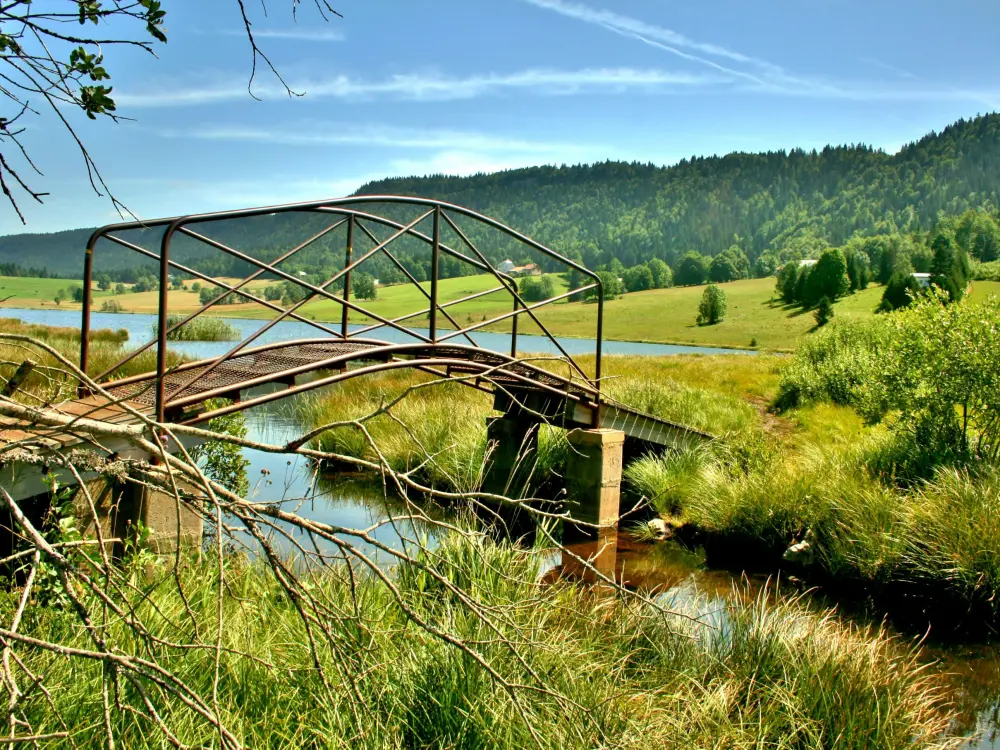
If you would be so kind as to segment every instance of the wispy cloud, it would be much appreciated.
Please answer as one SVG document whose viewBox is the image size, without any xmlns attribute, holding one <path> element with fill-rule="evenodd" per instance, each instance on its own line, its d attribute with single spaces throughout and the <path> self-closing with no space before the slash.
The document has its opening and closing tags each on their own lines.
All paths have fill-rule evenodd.
<svg viewBox="0 0 1000 750">
<path fill-rule="evenodd" d="M 912 79 L 917 78 L 914 74 L 885 62 L 878 59 L 869 57 L 870 58 L 862 58 L 862 62 L 872 65 L 879 68 L 893 73 L 903 78 Z"/>
<path fill-rule="evenodd" d="M 152 131 L 161 137 L 219 141 L 254 142 L 294 146 L 350 145 L 405 149 L 444 150 L 537 154 L 564 153 L 580 149 L 571 144 L 542 142 L 489 134 L 445 129 L 408 129 L 375 124 L 364 126 L 340 122 L 299 122 L 289 126 L 268 127 L 222 124 L 209 124 L 177 129 L 156 129 Z"/>
<path fill-rule="evenodd" d="M 343 32 L 333 29 L 301 29 L 297 28 L 285 29 L 259 29 L 253 28 L 253 35 L 259 39 L 283 39 L 299 41 L 326 42 L 341 42 L 346 38 Z M 217 32 L 225 36 L 246 36 L 245 30 L 229 29 Z"/>
<path fill-rule="evenodd" d="M 862 101 L 972 101 L 992 108 L 1000 105 L 1000 89 L 979 89 L 960 86 L 943 86 L 939 87 L 890 85 L 882 82 L 837 81 L 797 75 L 772 62 L 716 44 L 692 39 L 674 30 L 611 11 L 590 6 L 571 0 L 523 0 L 528 4 L 599 27 L 712 69 L 721 77 L 722 90 L 729 92 L 737 91 L 781 96 Z M 865 62 L 915 82 L 917 77 L 906 71 L 874 58 L 865 58 Z"/>
<path fill-rule="evenodd" d="M 685 59 L 697 62 L 729 74 L 756 80 L 754 75 L 744 70 L 721 64 L 709 58 L 717 58 L 733 63 L 750 66 L 774 74 L 784 74 L 782 68 L 767 61 L 714 44 L 691 39 L 671 29 L 606 10 L 593 8 L 579 3 L 562 0 L 524 0 L 530 4 L 568 17 L 599 26 L 616 33 L 635 38 L 644 43 L 662 49 Z M 682 51 L 689 50 L 700 54 Z"/>
<path fill-rule="evenodd" d="M 695 88 L 725 83 L 729 78 L 653 69 L 618 68 L 597 68 L 568 71 L 533 69 L 512 73 L 456 77 L 433 74 L 415 74 L 395 75 L 383 80 L 367 81 L 341 75 L 323 79 L 291 81 L 291 89 L 315 98 L 365 99 L 390 98 L 423 101 L 441 101 L 467 99 L 509 91 L 530 92 L 551 95 L 563 95 L 584 92 L 633 92 L 637 90 L 663 91 L 675 88 Z M 208 104 L 247 98 L 246 81 L 234 79 L 213 85 L 169 85 L 139 93 L 120 92 L 115 99 L 120 105 L 138 108 Z M 261 99 L 286 98 L 287 92 L 279 86 L 272 83 L 253 87 L 254 94 Z"/>
</svg>

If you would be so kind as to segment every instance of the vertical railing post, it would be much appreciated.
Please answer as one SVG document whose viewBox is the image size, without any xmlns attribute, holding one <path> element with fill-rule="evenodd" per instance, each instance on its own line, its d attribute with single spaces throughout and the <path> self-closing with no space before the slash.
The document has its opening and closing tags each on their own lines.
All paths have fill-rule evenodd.
<svg viewBox="0 0 1000 750">
<path fill-rule="evenodd" d="M 165 384 L 165 379 L 167 364 L 167 331 L 169 278 L 169 253 L 172 236 L 178 224 L 174 222 L 169 225 L 164 234 L 161 244 L 159 282 L 159 299 L 157 341 L 156 413 L 156 420 L 162 424 L 165 420 L 166 393 Z"/>
<path fill-rule="evenodd" d="M 431 282 L 430 336 L 432 343 L 437 343 L 437 323 L 439 268 L 440 250 L 440 230 L 441 206 L 436 204 L 433 217 L 433 232 Z"/>
<path fill-rule="evenodd" d="M 603 284 L 598 276 L 596 280 L 598 293 L 597 328 L 596 332 L 595 373 L 595 387 L 597 391 L 597 402 L 599 407 L 600 402 L 602 346 L 603 332 L 604 292 Z M 599 409 L 594 412 L 599 415 Z"/>
<path fill-rule="evenodd" d="M 91 237 L 86 248 L 83 285 L 83 290 L 81 330 L 80 368 L 85 374 L 88 370 L 89 358 L 89 347 L 90 321 L 92 299 L 93 254 L 96 237 Z M 87 390 L 82 382 L 78 389 L 78 394 L 82 397 Z"/>
<path fill-rule="evenodd" d="M 519 302 L 516 293 L 518 288 L 516 282 L 512 282 L 514 293 L 515 291 L 513 306 L 513 310 L 515 314 L 512 318 L 511 346 L 510 355 L 512 358 L 516 358 L 517 352 L 518 320 L 520 316 L 516 314 L 519 309 Z"/>
<path fill-rule="evenodd" d="M 346 246 L 345 257 L 345 268 L 349 268 L 352 262 L 354 236 L 355 218 L 353 214 L 348 217 Z M 341 332 L 344 339 L 348 339 L 349 315 L 349 309 L 345 303 L 342 310 Z M 343 298 L 345 302 L 350 299 L 351 281 L 351 271 L 348 270 L 344 278 L 344 289 Z"/>
</svg>

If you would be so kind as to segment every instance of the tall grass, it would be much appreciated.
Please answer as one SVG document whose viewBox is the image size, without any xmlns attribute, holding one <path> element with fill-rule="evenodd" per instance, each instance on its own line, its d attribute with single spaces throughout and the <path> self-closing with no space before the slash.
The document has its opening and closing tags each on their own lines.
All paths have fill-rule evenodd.
<svg viewBox="0 0 1000 750">
<path fill-rule="evenodd" d="M 66 374 L 64 367 L 57 359 L 38 347 L 19 342 L 0 340 L 0 381 L 6 382 L 25 359 L 32 359 L 38 365 L 15 394 L 14 398 L 38 403 L 38 399 L 54 402 L 75 397 L 78 382 L 76 378 Z M 0 318 L 0 332 L 30 337 L 46 343 L 74 364 L 79 364 L 80 330 L 71 328 L 26 324 L 17 319 Z M 129 351 L 123 346 L 128 339 L 128 330 L 101 329 L 91 332 L 88 371 L 90 375 L 100 374 L 121 360 Z M 122 377 L 154 371 L 156 367 L 155 351 L 149 350 L 130 361 L 115 373 L 113 377 Z M 168 352 L 168 364 L 172 366 L 183 360 L 179 354 Z"/>
<path fill-rule="evenodd" d="M 223 719 L 245 747 L 415 747 L 510 748 L 540 745 L 546 748 L 744 747 L 877 748 L 945 744 L 946 710 L 940 689 L 918 669 L 913 655 L 878 631 L 859 631 L 810 613 L 797 602 L 766 597 L 689 603 L 686 618 L 655 616 L 652 610 L 582 593 L 568 585 L 537 586 L 538 558 L 529 553 L 478 539 L 450 538 L 415 564 L 402 564 L 393 575 L 401 601 L 373 576 L 348 576 L 334 570 L 309 576 L 308 589 L 333 612 L 354 613 L 337 627 L 337 647 L 316 652 L 328 685 L 319 678 L 298 611 L 268 571 L 241 558 L 227 558 L 223 591 L 212 559 L 181 570 L 187 602 L 171 587 L 152 581 L 125 593 L 129 609 L 149 625 L 149 637 L 135 646 L 146 659 L 156 658 L 202 695 L 212 694 L 214 648 L 172 648 L 192 617 L 214 640 L 217 595 L 223 598 L 224 625 L 217 695 Z M 61 730 L 47 699 L 58 708 L 77 747 L 102 744 L 101 667 L 38 651 L 29 654 L 26 666 L 45 676 L 51 693 L 26 696 L 19 705 L 37 733 Z M 214 745 L 217 731 L 167 694 L 149 686 L 149 694 L 182 743 L 192 747 Z M 83 647 L 91 646 L 70 613 L 37 606 L 21 626 L 25 635 Z M 122 747 L 160 747 L 161 737 L 140 714 L 113 710 L 113 729 Z M 517 703 L 476 659 L 416 626 L 403 606 L 449 637 L 466 643 L 508 683 L 531 686 L 541 675 L 545 689 L 517 688 Z M 453 593 L 423 571 L 428 562 L 490 611 L 493 628 L 470 614 Z M 11 593 L 0 595 L 0 610 L 9 617 L 18 599 Z M 124 643 L 117 625 L 104 632 L 110 643 Z M 120 701 L 140 701 L 131 687 L 125 686 Z M 699 616 L 709 608 L 716 614 L 708 620 Z"/>
<path fill-rule="evenodd" d="M 167 338 L 176 341 L 229 341 L 238 340 L 242 337 L 239 329 L 221 318 L 202 315 L 193 319 L 177 329 L 169 332 Z M 168 330 L 182 321 L 187 316 L 179 314 L 168 316 L 166 323 Z M 151 330 L 155 338 L 158 333 L 158 324 L 154 323 Z"/>
</svg>

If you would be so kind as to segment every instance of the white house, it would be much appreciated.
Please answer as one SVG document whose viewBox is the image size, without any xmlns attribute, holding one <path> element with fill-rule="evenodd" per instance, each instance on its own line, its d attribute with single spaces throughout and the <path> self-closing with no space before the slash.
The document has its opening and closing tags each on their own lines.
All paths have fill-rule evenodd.
<svg viewBox="0 0 1000 750">
<path fill-rule="evenodd" d="M 814 266 L 818 262 L 817 259 L 803 259 L 799 261 L 799 267 L 801 268 L 806 267 L 810 267 Z"/>
<path fill-rule="evenodd" d="M 925 273 L 915 272 L 910 275 L 917 281 L 917 282 L 921 288 L 928 288 L 931 283 L 931 273 Z"/>
<path fill-rule="evenodd" d="M 503 273 L 509 274 L 514 270 L 516 266 L 510 259 L 506 259 L 500 263 L 498 270 Z"/>
</svg>

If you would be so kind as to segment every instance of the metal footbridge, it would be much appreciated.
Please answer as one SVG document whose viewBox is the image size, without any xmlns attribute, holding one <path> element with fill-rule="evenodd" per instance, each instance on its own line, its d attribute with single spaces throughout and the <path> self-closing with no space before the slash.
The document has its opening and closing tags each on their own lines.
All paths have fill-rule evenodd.
<svg viewBox="0 0 1000 750">
<path fill-rule="evenodd" d="M 496 410 L 564 427 L 611 428 L 656 447 L 685 448 L 712 438 L 705 433 L 639 412 L 615 402 L 602 392 L 601 371 L 604 292 L 599 275 L 495 220 L 465 208 L 434 200 L 396 196 L 359 196 L 341 199 L 107 225 L 93 233 L 86 248 L 80 360 L 83 370 L 93 372 L 89 342 L 95 263 L 111 244 L 134 251 L 155 264 L 159 281 L 157 337 L 94 377 L 116 399 L 164 423 L 196 424 L 229 413 L 351 379 L 404 368 L 492 393 Z M 218 356 L 171 366 L 168 348 L 175 333 L 202 315 L 219 312 L 234 299 L 268 309 L 274 314 L 256 331 Z M 539 317 L 539 309 L 586 295 L 594 299 L 596 322 L 593 357 L 584 363 L 570 355 Z M 378 304 L 352 297 L 352 278 L 377 262 L 416 289 L 421 305 L 393 318 L 380 314 Z M 504 270 L 499 258 L 516 254 L 550 273 L 567 273 L 572 287 L 541 299 L 526 299 L 514 274 Z M 250 233 L 264 219 L 299 229 L 302 240 L 290 248 L 253 251 L 232 246 L 233 226 L 242 223 Z M 175 273 L 213 288 L 213 295 L 191 313 L 171 316 L 169 288 Z M 323 278 L 288 271 L 288 260 L 319 250 L 326 258 L 338 247 L 345 260 Z M 494 282 L 488 289 L 449 299 L 441 279 L 446 264 L 450 275 L 488 275 Z M 525 320 L 550 342 L 551 357 L 527 357 L 518 353 L 518 327 Z M 281 321 L 298 321 L 313 330 L 314 337 L 265 345 L 261 339 Z M 477 343 L 475 332 L 500 325 L 510 331 L 510 351 L 496 352 Z M 121 378 L 122 367 L 148 350 L 156 350 L 156 370 Z M 323 301 L 333 304 L 340 314 L 339 324 L 313 320 L 306 304 Z M 241 280 L 204 272 L 210 255 L 246 272 Z M 282 302 L 262 295 L 262 282 L 281 283 L 298 292 Z M 62 406 L 70 414 L 98 408 L 96 396 L 81 389 L 79 400 Z M 488 301 L 494 314 L 481 316 L 481 300 Z M 409 343 L 382 340 L 388 330 Z M 430 273 L 420 274 L 415 259 L 422 259 Z M 481 319 L 474 323 L 469 308 Z"/>
</svg>

